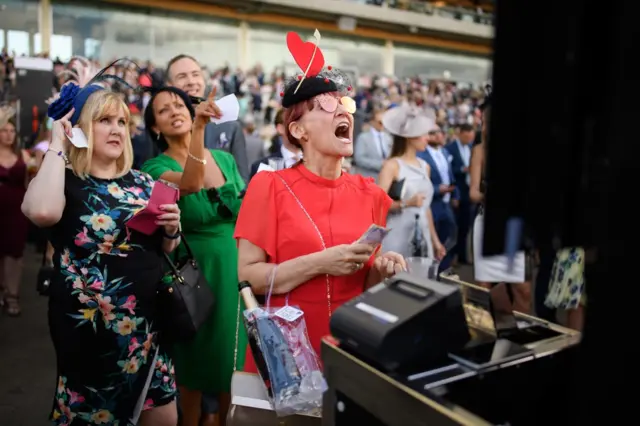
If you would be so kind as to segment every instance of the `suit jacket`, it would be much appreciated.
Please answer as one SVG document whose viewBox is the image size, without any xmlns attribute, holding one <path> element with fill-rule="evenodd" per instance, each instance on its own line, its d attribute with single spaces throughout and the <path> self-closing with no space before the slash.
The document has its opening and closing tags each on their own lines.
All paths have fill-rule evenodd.
<svg viewBox="0 0 640 426">
<path fill-rule="evenodd" d="M 446 146 L 445 148 L 452 157 L 451 166 L 457 187 L 460 192 L 460 199 L 465 200 L 469 199 L 469 185 L 467 181 L 468 171 L 465 173 L 462 169 L 466 167 L 464 162 L 463 157 L 457 142 L 454 142 Z M 470 145 L 468 149 L 472 149 Z"/>
<path fill-rule="evenodd" d="M 380 141 L 370 130 L 359 134 L 356 140 L 354 157 L 358 173 L 367 177 L 372 177 L 377 180 L 379 174 L 383 164 L 390 152 L 392 141 L 390 136 L 386 133 L 382 132 L 382 137 L 387 149 L 387 157 L 383 156 L 380 149 Z"/>
<path fill-rule="evenodd" d="M 244 180 L 248 182 L 249 174 L 249 166 L 247 158 L 247 152 L 244 134 L 240 124 L 237 120 L 220 124 L 210 123 L 205 127 L 205 147 L 211 149 L 218 149 L 226 151 L 232 154 L 236 162 L 239 171 Z"/>
<path fill-rule="evenodd" d="M 250 175 L 249 179 L 252 179 L 253 177 L 258 171 L 260 164 L 263 164 L 268 165 L 270 159 L 282 159 L 283 157 L 280 149 L 273 154 L 267 156 L 253 163 L 251 167 Z"/>
<path fill-rule="evenodd" d="M 444 199 L 444 194 L 440 193 L 439 187 L 443 182 L 437 166 L 437 164 L 429 152 L 429 150 L 418 153 L 419 157 L 424 159 L 430 165 L 430 176 L 434 189 L 434 197 L 431 206 L 432 214 L 437 217 L 440 217 L 444 210 L 448 207 L 449 203 L 445 203 Z M 451 184 L 457 185 L 451 166 L 452 157 L 445 149 L 444 151 L 445 157 L 448 157 L 448 165 L 449 177 Z M 460 196 L 460 192 L 457 186 L 451 194 L 451 199 L 459 200 Z"/>
<path fill-rule="evenodd" d="M 257 161 L 262 158 L 266 155 L 265 149 L 265 145 L 263 141 L 260 137 L 255 134 L 251 134 L 249 135 L 245 135 L 245 139 L 247 152 L 247 156 L 248 164 L 253 164 Z"/>
</svg>

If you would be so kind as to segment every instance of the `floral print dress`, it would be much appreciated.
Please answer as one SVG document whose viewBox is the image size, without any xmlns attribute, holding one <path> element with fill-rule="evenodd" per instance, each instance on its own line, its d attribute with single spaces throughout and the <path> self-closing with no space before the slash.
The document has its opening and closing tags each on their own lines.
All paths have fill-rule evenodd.
<svg viewBox="0 0 640 426">
<path fill-rule="evenodd" d="M 161 250 L 162 238 L 159 234 L 148 236 L 126 229 L 125 222 L 148 203 L 154 182 L 148 175 L 134 170 L 120 178 L 108 180 L 91 177 L 82 180 L 67 168 L 65 184 L 66 203 L 62 218 L 52 229 L 52 243 L 55 249 L 54 262 L 57 274 L 52 284 L 49 305 L 49 326 L 56 353 L 58 375 L 51 419 L 56 426 L 79 425 L 128 426 L 133 424 L 140 411 L 167 404 L 174 400 L 176 391 L 172 361 L 158 342 L 156 300 L 156 288 L 162 277 L 163 263 Z"/>
<path fill-rule="evenodd" d="M 586 305 L 585 282 L 584 268 L 585 264 L 585 252 L 583 248 L 579 247 L 563 248 L 557 252 L 556 258 L 552 269 L 548 294 L 545 301 L 545 305 L 550 308 L 567 310 L 576 309 L 581 305 Z"/>
</svg>

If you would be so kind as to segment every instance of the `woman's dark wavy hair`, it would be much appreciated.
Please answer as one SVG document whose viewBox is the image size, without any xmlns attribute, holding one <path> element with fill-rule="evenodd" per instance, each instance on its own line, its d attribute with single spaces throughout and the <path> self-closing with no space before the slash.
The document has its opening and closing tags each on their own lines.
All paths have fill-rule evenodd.
<svg viewBox="0 0 640 426">
<path fill-rule="evenodd" d="M 189 96 L 183 91 L 177 88 L 170 86 L 166 86 L 152 90 L 152 95 L 145 110 L 144 115 L 145 129 L 153 140 L 159 150 L 163 152 L 168 148 L 168 144 L 163 135 L 155 132 L 152 128 L 156 125 L 155 112 L 153 106 L 154 101 L 158 94 L 165 92 L 171 93 L 178 97 L 182 100 L 189 111 L 192 121 L 195 116 L 195 109 Z"/>
</svg>

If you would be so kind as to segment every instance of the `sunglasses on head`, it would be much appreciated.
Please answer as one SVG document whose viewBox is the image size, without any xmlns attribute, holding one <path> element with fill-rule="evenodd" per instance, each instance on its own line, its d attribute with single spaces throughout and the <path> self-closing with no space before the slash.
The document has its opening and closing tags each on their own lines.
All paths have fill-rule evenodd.
<svg viewBox="0 0 640 426">
<path fill-rule="evenodd" d="M 229 219 L 233 216 L 233 212 L 224 202 L 221 198 L 216 188 L 211 188 L 207 190 L 207 195 L 209 199 L 213 204 L 217 204 L 217 212 L 219 216 L 225 219 Z"/>
<path fill-rule="evenodd" d="M 346 111 L 351 114 L 355 113 L 356 109 L 356 105 L 354 100 L 348 96 L 344 96 L 340 98 L 327 94 L 323 94 L 316 96 L 315 101 L 325 112 L 334 113 L 337 109 L 339 103 L 343 105 Z"/>
</svg>

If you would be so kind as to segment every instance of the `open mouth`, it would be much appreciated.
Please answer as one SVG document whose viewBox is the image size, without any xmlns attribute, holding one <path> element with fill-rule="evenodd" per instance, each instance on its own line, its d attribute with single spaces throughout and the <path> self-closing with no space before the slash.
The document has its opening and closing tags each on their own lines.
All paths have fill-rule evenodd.
<svg viewBox="0 0 640 426">
<path fill-rule="evenodd" d="M 335 130 L 335 136 L 340 140 L 345 143 L 349 143 L 351 142 L 350 135 L 350 131 L 351 127 L 349 123 L 345 122 L 339 123 Z"/>
<path fill-rule="evenodd" d="M 181 128 L 184 123 L 184 120 L 182 119 L 175 119 L 171 124 L 173 128 Z"/>
<path fill-rule="evenodd" d="M 190 86 L 186 88 L 185 87 L 185 91 L 188 95 L 193 96 L 198 96 L 199 91 L 199 87 L 195 86 Z"/>
</svg>

